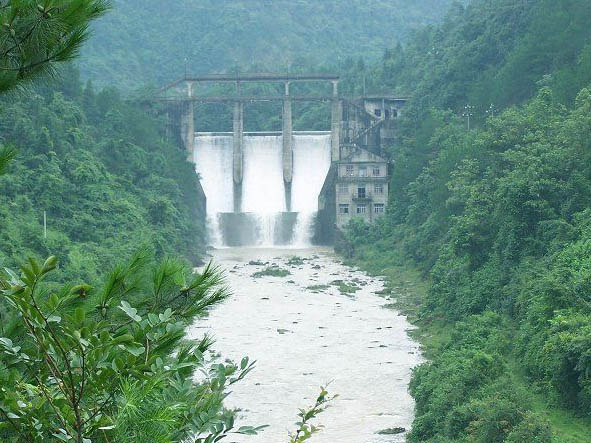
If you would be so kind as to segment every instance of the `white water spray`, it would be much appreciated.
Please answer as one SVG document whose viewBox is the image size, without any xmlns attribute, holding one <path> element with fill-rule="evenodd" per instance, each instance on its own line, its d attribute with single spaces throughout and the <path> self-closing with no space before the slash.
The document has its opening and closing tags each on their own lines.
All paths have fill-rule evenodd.
<svg viewBox="0 0 591 443">
<path fill-rule="evenodd" d="M 259 215 L 267 215 L 286 211 L 286 207 L 282 165 L 282 137 L 278 135 L 267 135 L 263 136 L 244 136 L 244 175 L 242 197 L 242 212 L 250 212 Z"/>
<path fill-rule="evenodd" d="M 223 246 L 223 242 L 218 213 L 233 212 L 233 183 L 232 172 L 233 139 L 231 135 L 220 135 L 208 133 L 201 133 L 196 138 L 195 143 L 196 147 L 194 158 L 196 169 L 201 179 L 201 183 L 207 199 L 206 209 L 209 233 L 212 244 L 217 247 Z"/>
<path fill-rule="evenodd" d="M 283 224 L 289 221 L 290 217 L 282 217 L 287 207 L 282 165 L 282 136 L 277 134 L 266 135 L 245 135 L 243 147 L 244 163 L 244 175 L 242 189 L 242 211 L 252 214 L 257 224 L 257 244 L 261 246 L 276 246 L 278 237 L 285 236 Z M 302 133 L 294 135 L 294 169 L 291 193 L 291 210 L 298 213 L 291 237 L 291 245 L 299 247 L 310 246 L 314 221 L 318 208 L 318 197 L 330 166 L 330 133 Z M 232 135 L 224 133 L 199 133 L 196 137 L 195 162 L 207 200 L 207 214 L 213 246 L 224 246 L 223 231 L 218 214 L 233 212 Z"/>
<path fill-rule="evenodd" d="M 298 214 L 294 235 L 293 245 L 297 247 L 310 247 L 313 234 L 313 225 L 318 209 L 318 198 L 329 169 L 331 160 L 331 143 L 330 134 L 308 134 L 294 136 L 294 174 L 292 188 L 292 210 Z"/>
</svg>

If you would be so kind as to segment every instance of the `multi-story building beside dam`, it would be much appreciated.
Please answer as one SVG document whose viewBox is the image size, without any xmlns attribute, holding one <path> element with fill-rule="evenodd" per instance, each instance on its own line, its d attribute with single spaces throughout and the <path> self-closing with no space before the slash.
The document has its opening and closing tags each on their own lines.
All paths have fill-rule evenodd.
<svg viewBox="0 0 591 443">
<path fill-rule="evenodd" d="M 384 154 L 384 148 L 394 142 L 397 121 L 407 100 L 398 98 L 381 96 L 367 96 L 344 102 L 339 160 L 333 161 L 319 196 L 318 215 L 316 230 L 316 239 L 322 243 L 333 243 L 337 232 L 342 229 L 356 216 L 370 223 L 384 216 L 388 204 L 390 165 Z"/>
<path fill-rule="evenodd" d="M 329 212 L 323 222 L 328 224 L 327 228 L 343 229 L 353 217 L 360 217 L 370 223 L 385 214 L 388 198 L 388 162 L 384 158 L 358 147 L 348 146 L 340 152 L 342 153 L 341 159 L 333 164 L 319 198 L 319 211 Z"/>
</svg>

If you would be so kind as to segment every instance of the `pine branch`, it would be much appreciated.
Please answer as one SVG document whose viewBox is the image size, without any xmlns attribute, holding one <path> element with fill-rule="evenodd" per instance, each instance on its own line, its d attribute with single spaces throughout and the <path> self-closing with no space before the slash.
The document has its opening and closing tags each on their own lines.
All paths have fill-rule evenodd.
<svg viewBox="0 0 591 443">
<path fill-rule="evenodd" d="M 16 155 L 16 151 L 13 147 L 7 146 L 0 148 L 0 175 L 6 173 L 8 164 L 15 156 Z"/>
<path fill-rule="evenodd" d="M 53 65 L 71 60 L 77 56 L 82 45 L 89 36 L 89 23 L 103 14 L 111 7 L 107 0 L 54 0 L 51 5 L 32 2 L 22 2 L 15 0 L 8 0 L 0 9 L 0 78 L 0 93 L 20 86 L 23 82 L 30 81 L 38 75 L 53 73 Z"/>
</svg>

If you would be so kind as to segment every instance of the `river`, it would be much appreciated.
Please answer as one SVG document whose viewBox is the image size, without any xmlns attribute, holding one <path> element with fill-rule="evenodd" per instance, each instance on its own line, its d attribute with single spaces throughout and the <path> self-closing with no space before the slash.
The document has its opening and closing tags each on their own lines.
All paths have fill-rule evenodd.
<svg viewBox="0 0 591 443">
<path fill-rule="evenodd" d="M 380 443 L 404 441 L 404 434 L 382 435 L 376 432 L 386 429 L 399 428 L 409 429 L 413 415 L 413 401 L 407 391 L 412 368 L 422 361 L 418 344 L 409 338 L 406 331 L 412 328 L 406 319 L 388 306 L 392 302 L 377 292 L 384 288 L 383 281 L 346 266 L 328 248 L 292 249 L 256 249 L 236 248 L 213 251 L 213 261 L 226 270 L 227 282 L 234 295 L 213 310 L 207 318 L 199 320 L 191 329 L 190 336 L 199 337 L 208 332 L 216 339 L 214 349 L 224 357 L 238 362 L 245 355 L 257 361 L 255 370 L 233 388 L 226 402 L 227 407 L 240 408 L 238 425 L 270 425 L 258 436 L 231 435 L 227 442 L 279 443 L 288 441 L 287 432 L 295 430 L 298 408 L 312 405 L 321 387 L 330 381 L 329 392 L 340 396 L 314 421 L 323 425 L 324 429 L 309 441 L 313 443 Z M 286 277 L 263 276 L 256 279 L 253 275 L 269 266 L 277 266 L 290 272 Z"/>
</svg>

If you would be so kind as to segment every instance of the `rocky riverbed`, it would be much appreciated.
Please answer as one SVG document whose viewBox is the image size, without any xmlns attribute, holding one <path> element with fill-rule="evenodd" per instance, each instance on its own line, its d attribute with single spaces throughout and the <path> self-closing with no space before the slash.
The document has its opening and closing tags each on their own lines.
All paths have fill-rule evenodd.
<svg viewBox="0 0 591 443">
<path fill-rule="evenodd" d="M 190 333 L 197 338 L 208 332 L 216 339 L 215 350 L 225 357 L 238 362 L 245 355 L 257 361 L 256 368 L 245 380 L 233 387 L 226 406 L 242 408 L 239 414 L 240 424 L 258 425 L 265 424 L 270 426 L 258 436 L 233 436 L 228 442 L 280 443 L 288 441 L 287 432 L 294 429 L 298 408 L 313 404 L 320 386 L 330 382 L 329 392 L 340 395 L 316 421 L 324 425 L 323 431 L 312 439 L 313 443 L 379 443 L 404 441 L 404 431 L 410 427 L 413 415 L 413 401 L 407 391 L 412 368 L 422 361 L 419 345 L 408 337 L 407 332 L 412 326 L 391 307 L 391 300 L 382 293 L 384 282 L 346 266 L 329 249 L 313 248 L 302 250 L 286 249 L 222 249 L 214 252 L 212 260 L 226 271 L 227 282 L 234 294 L 231 298 L 213 310 L 208 318 L 199 320 Z"/>
</svg>

